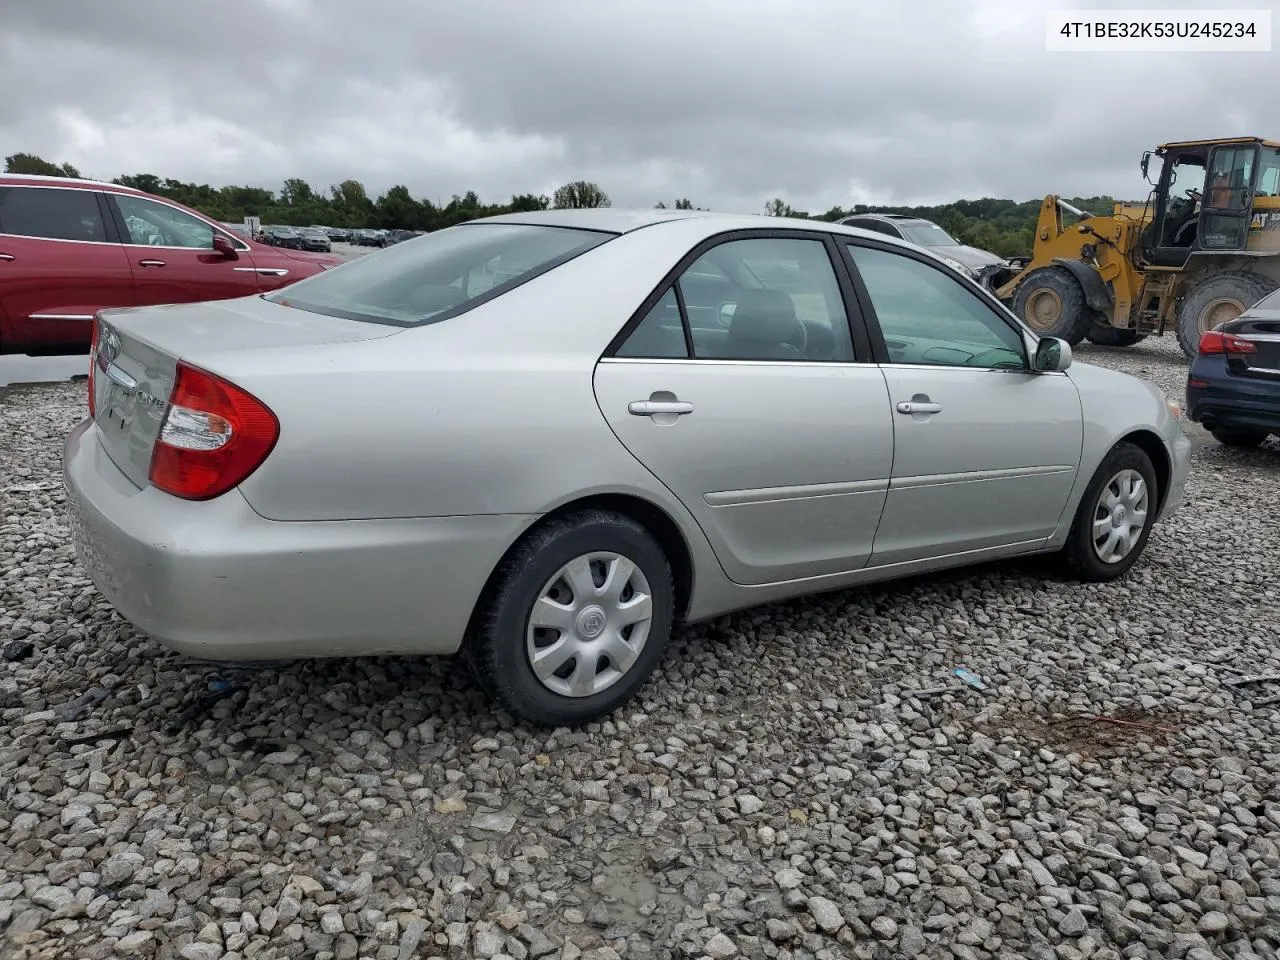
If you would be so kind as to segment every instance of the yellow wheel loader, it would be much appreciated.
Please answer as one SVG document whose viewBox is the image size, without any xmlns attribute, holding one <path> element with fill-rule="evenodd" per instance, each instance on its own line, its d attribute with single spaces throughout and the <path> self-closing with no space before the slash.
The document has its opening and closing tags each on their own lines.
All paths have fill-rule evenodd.
<svg viewBox="0 0 1280 960">
<path fill-rule="evenodd" d="M 1280 142 L 1252 137 L 1166 143 L 1142 155 L 1141 170 L 1153 187 L 1146 203 L 1117 203 L 1111 215 L 1097 215 L 1074 208 L 1054 195 L 1046 197 L 1039 212 L 1032 259 L 1014 275 L 987 277 L 986 284 L 1037 332 L 1076 344 L 1086 337 L 1101 345 L 1128 346 L 1150 335 L 1174 331 L 1186 356 L 1194 356 L 1201 334 L 1234 317 L 1280 286 Z M 1154 181 L 1149 166 L 1153 155 L 1163 163 Z"/>
</svg>

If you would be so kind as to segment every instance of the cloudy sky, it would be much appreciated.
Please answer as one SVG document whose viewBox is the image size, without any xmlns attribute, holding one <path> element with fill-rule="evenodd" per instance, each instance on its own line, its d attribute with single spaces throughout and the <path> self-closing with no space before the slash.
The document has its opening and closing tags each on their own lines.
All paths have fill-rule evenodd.
<svg viewBox="0 0 1280 960">
<path fill-rule="evenodd" d="M 0 153 L 33 152 L 102 179 L 139 171 L 214 184 L 246 183 L 277 188 L 285 177 L 302 176 L 320 189 L 351 176 L 375 195 L 396 182 L 431 200 L 472 189 L 491 202 L 524 192 L 549 192 L 568 179 L 594 179 L 621 206 L 648 206 L 682 196 L 714 209 L 757 212 L 770 197 L 783 197 L 796 209 L 820 211 L 837 204 L 931 202 L 986 196 L 1144 194 L 1137 163 L 1143 149 L 1165 140 L 1241 134 L 1280 136 L 1280 110 L 1273 104 L 1280 68 L 1277 54 L 1052 54 L 1045 51 L 1045 10 L 1120 3 L 1020 0 L 295 0 L 220 0 L 208 4 L 161 0 L 1 0 L 0 17 Z M 1213 7 L 1215 0 L 1162 0 L 1160 6 Z M 1224 8 L 1271 6 L 1256 1 L 1215 4 Z"/>
</svg>

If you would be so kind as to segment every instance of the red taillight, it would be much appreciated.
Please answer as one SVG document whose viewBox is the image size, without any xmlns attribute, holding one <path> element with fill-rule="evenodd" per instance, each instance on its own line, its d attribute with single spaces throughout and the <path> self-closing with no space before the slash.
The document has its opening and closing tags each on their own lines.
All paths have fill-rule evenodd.
<svg viewBox="0 0 1280 960">
<path fill-rule="evenodd" d="M 189 500 L 208 500 L 221 495 L 244 481 L 267 457 L 279 437 L 279 424 L 274 414 L 256 398 L 231 383 L 200 369 L 179 361 L 175 381 L 159 437 L 154 446 L 149 474 L 151 484 L 170 494 Z"/>
<path fill-rule="evenodd" d="M 97 361 L 100 332 L 100 322 L 95 315 L 92 326 L 91 343 L 89 359 L 87 383 L 88 395 L 88 407 L 90 418 L 95 417 L 95 369 L 97 365 Z"/>
<path fill-rule="evenodd" d="M 1198 352 L 1205 355 L 1226 354 L 1251 354 L 1256 352 L 1257 348 L 1254 343 L 1234 334 L 1214 330 L 1203 333 L 1198 346 Z"/>
</svg>

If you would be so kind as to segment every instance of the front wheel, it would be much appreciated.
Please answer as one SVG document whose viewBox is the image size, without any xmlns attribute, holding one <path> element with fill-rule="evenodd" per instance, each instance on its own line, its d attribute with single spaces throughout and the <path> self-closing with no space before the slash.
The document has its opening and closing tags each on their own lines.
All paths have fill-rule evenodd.
<svg viewBox="0 0 1280 960">
<path fill-rule="evenodd" d="M 1060 338 L 1075 346 L 1083 339 L 1089 328 L 1091 316 L 1080 282 L 1066 268 L 1054 266 L 1035 270 L 1018 285 L 1012 308 L 1039 336 Z"/>
<path fill-rule="evenodd" d="M 1112 449 L 1099 465 L 1078 507 L 1063 553 L 1063 559 L 1069 571 L 1079 579 L 1094 582 L 1112 581 L 1125 574 L 1137 560 L 1146 546 L 1158 507 L 1158 491 L 1154 467 L 1147 453 L 1133 443 L 1121 442 Z"/>
<path fill-rule="evenodd" d="M 670 634 L 674 611 L 674 584 L 670 565 L 660 546 L 642 525 L 625 516 L 592 509 L 551 521 L 528 534 L 503 560 L 480 601 L 466 649 L 481 684 L 514 715 L 545 726 L 572 726 L 609 714 L 631 699 L 656 668 Z"/>
</svg>

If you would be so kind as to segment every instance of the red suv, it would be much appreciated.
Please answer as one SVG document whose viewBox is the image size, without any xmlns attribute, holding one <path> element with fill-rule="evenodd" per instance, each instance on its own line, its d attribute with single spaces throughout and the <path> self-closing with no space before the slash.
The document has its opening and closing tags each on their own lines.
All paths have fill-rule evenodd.
<svg viewBox="0 0 1280 960">
<path fill-rule="evenodd" d="M 341 263 L 341 257 L 275 248 L 238 237 L 213 221 L 177 203 L 115 184 L 52 177 L 0 175 L 0 353 L 87 354 L 94 315 L 97 309 L 235 298 L 272 290 Z"/>
</svg>

